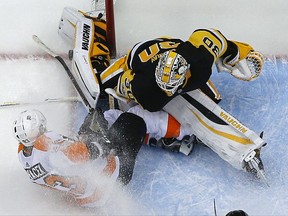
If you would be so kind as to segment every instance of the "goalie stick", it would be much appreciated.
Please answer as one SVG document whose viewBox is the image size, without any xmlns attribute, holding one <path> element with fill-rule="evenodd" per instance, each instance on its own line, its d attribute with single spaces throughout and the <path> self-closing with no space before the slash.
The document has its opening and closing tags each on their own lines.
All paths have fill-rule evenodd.
<svg viewBox="0 0 288 216">
<path fill-rule="evenodd" d="M 62 57 L 56 54 L 35 35 L 32 36 L 32 37 L 35 42 L 46 52 L 59 61 L 67 73 L 77 91 L 81 98 L 81 99 L 85 106 L 88 110 L 89 113 L 93 113 L 94 112 L 93 116 L 93 120 L 99 114 L 97 111 L 97 109 L 94 113 L 95 109 L 91 107 L 80 87 L 74 78 L 72 73 L 71 71 L 65 62 Z M 102 135 L 103 140 L 107 143 L 110 143 L 110 141 L 107 137 L 106 133 L 101 127 L 97 121 L 96 120 L 94 125 L 92 126 L 96 127 L 92 129 L 96 130 L 94 129 L 98 128 L 98 130 Z"/>
<path fill-rule="evenodd" d="M 94 108 L 90 106 L 90 105 L 82 91 L 80 87 L 73 76 L 72 72 L 71 71 L 65 62 L 63 58 L 55 53 L 45 44 L 40 40 L 38 36 L 34 35 L 33 34 L 32 38 L 39 46 L 40 48 L 50 55 L 58 60 L 65 70 L 66 72 L 73 84 L 76 89 L 76 90 L 81 98 L 81 99 L 85 106 L 88 110 L 88 112 L 93 112 L 94 110 Z"/>
<path fill-rule="evenodd" d="M 30 105 L 46 103 L 64 102 L 78 102 L 80 101 L 78 97 L 65 97 L 61 98 L 49 98 L 45 99 L 42 101 L 33 102 L 17 101 L 9 101 L 0 103 L 0 107 L 3 108 L 13 106 L 19 106 Z"/>
</svg>

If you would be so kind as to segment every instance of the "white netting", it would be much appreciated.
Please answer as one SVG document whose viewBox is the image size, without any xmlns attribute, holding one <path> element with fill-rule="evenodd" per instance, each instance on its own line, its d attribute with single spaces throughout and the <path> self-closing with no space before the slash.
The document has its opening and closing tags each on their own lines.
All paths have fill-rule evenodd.
<svg viewBox="0 0 288 216">
<path fill-rule="evenodd" d="M 103 10 L 104 12 L 105 8 L 105 0 L 91 0 L 91 7 L 92 11 L 101 11 Z"/>
</svg>

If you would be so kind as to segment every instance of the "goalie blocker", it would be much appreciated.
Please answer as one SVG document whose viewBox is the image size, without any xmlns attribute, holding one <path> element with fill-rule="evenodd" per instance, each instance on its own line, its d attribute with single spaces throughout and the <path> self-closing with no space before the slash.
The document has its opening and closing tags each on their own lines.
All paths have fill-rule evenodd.
<svg viewBox="0 0 288 216">
<path fill-rule="evenodd" d="M 72 65 L 71 67 L 73 76 L 81 89 L 91 107 L 95 108 L 100 95 L 100 85 L 97 75 L 110 65 L 110 60 L 109 51 L 106 39 L 106 22 L 100 17 L 91 17 L 86 14 L 85 13 L 70 7 L 65 7 L 63 10 L 59 26 L 58 33 L 72 46 L 74 46 L 73 50 Z"/>
</svg>

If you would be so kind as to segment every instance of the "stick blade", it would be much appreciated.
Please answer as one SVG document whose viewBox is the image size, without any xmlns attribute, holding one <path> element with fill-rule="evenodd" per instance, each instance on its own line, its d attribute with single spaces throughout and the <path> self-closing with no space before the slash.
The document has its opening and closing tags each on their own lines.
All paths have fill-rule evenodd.
<svg viewBox="0 0 288 216">
<path fill-rule="evenodd" d="M 32 38 L 34 41 L 35 42 L 39 45 L 39 47 L 53 57 L 57 57 L 58 55 L 53 52 L 50 48 L 46 46 L 47 45 L 43 43 L 37 35 L 32 35 Z"/>
</svg>

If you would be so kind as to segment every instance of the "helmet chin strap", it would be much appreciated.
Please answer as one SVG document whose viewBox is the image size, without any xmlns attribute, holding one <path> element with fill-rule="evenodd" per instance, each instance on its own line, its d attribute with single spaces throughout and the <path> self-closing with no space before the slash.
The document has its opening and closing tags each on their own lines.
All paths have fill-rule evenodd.
<svg viewBox="0 0 288 216">
<path fill-rule="evenodd" d="M 166 90 L 163 90 L 166 94 L 169 98 L 170 97 L 174 95 L 175 94 L 171 94 L 173 93 Z"/>
</svg>

